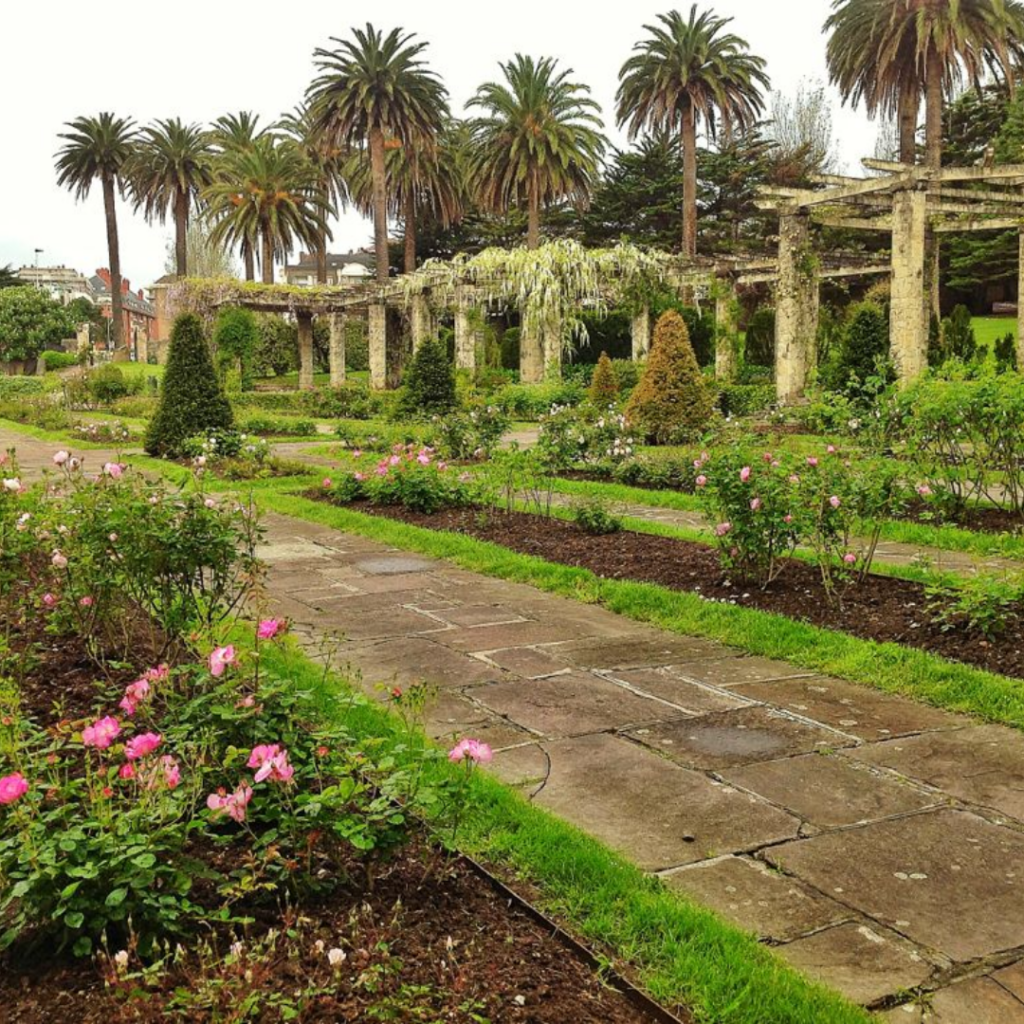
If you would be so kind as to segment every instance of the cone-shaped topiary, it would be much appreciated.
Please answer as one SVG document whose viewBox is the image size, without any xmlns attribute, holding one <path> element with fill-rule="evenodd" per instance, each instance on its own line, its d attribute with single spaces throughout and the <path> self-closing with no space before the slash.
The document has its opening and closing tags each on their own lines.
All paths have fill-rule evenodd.
<svg viewBox="0 0 1024 1024">
<path fill-rule="evenodd" d="M 602 408 L 614 404 L 618 401 L 620 390 L 618 379 L 607 352 L 602 351 L 594 372 L 588 394 L 590 401 L 595 407 Z"/>
<path fill-rule="evenodd" d="M 713 410 L 713 395 L 705 383 L 690 342 L 686 323 L 677 312 L 669 310 L 657 320 L 652 348 L 643 374 L 626 408 L 626 416 L 637 431 L 658 444 L 699 435 L 706 429 Z"/>
<path fill-rule="evenodd" d="M 443 414 L 451 411 L 457 405 L 454 367 L 449 359 L 445 346 L 437 340 L 426 340 L 416 351 L 404 377 L 404 393 L 401 403 L 401 410 L 410 414 Z"/>
<path fill-rule="evenodd" d="M 212 429 L 230 429 L 234 423 L 232 409 L 215 372 L 200 319 L 195 314 L 183 314 L 175 320 L 171 335 L 168 359 L 159 406 L 148 430 L 145 447 L 148 454 L 175 457 L 186 439 Z"/>
</svg>

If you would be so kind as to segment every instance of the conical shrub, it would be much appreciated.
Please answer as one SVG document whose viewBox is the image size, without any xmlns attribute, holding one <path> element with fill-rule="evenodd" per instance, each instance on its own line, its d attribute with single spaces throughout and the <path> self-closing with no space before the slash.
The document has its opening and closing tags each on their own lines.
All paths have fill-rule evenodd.
<svg viewBox="0 0 1024 1024">
<path fill-rule="evenodd" d="M 604 408 L 617 402 L 619 398 L 620 389 L 618 380 L 610 358 L 603 350 L 595 368 L 588 394 L 590 401 L 595 407 Z"/>
<path fill-rule="evenodd" d="M 195 314 L 183 314 L 176 319 L 172 329 L 168 359 L 159 406 L 147 433 L 145 448 L 150 455 L 173 457 L 179 454 L 186 439 L 213 429 L 229 430 L 233 424 L 233 412 L 214 369 L 200 319 Z"/>
<path fill-rule="evenodd" d="M 714 398 L 704 379 L 692 348 L 686 323 L 676 311 L 669 310 L 660 317 L 655 328 L 652 348 L 643 374 L 626 408 L 626 416 L 636 431 L 655 443 L 662 444 L 694 437 L 705 432 L 712 414 Z"/>
<path fill-rule="evenodd" d="M 415 353 L 403 381 L 404 391 L 401 403 L 401 410 L 409 415 L 444 414 L 451 411 L 457 405 L 455 372 L 444 345 L 438 340 L 430 339 L 422 343 Z"/>
</svg>

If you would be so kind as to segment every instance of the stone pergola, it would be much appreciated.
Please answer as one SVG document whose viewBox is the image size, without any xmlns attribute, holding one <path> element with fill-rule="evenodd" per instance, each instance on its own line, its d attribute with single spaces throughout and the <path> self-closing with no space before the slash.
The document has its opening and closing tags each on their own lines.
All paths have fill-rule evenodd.
<svg viewBox="0 0 1024 1024">
<path fill-rule="evenodd" d="M 776 291 L 776 387 L 780 402 L 799 400 L 813 366 L 818 319 L 819 289 L 821 277 L 843 275 L 846 271 L 888 273 L 891 281 L 890 320 L 891 354 L 901 380 L 910 380 L 926 369 L 932 291 L 936 280 L 938 236 L 944 233 L 1017 229 L 1020 233 L 1020 298 L 1018 305 L 1018 354 L 1024 366 L 1024 192 L 1024 165 L 929 168 L 868 159 L 862 162 L 876 176 L 860 178 L 830 175 L 819 176 L 820 189 L 764 188 L 758 207 L 777 212 L 780 220 Z M 814 225 L 891 234 L 889 264 L 854 270 L 840 265 L 826 273 L 812 240 Z"/>
</svg>

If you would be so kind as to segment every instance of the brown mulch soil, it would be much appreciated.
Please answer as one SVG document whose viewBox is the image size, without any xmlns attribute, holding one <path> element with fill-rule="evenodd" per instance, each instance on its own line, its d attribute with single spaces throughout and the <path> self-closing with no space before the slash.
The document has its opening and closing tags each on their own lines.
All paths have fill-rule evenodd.
<svg viewBox="0 0 1024 1024">
<path fill-rule="evenodd" d="M 933 525 L 941 525 L 946 524 L 980 532 L 1018 534 L 1024 529 L 1024 522 L 1019 515 L 1011 511 L 993 507 L 972 507 L 945 519 L 924 502 L 914 502 L 905 510 L 903 518 Z"/>
<path fill-rule="evenodd" d="M 0 1018 L 8 1024 L 116 1024 L 179 1019 L 169 1006 L 178 985 L 196 990 L 199 976 L 221 980 L 216 1007 L 194 1009 L 182 1018 L 200 1021 L 235 1019 L 222 1014 L 258 989 L 264 1011 L 248 1019 L 268 1022 L 282 1020 L 272 1002 L 302 989 L 319 988 L 296 1019 L 308 1024 L 345 1024 L 379 1019 L 402 1021 L 426 1020 L 470 1024 L 482 1017 L 496 1024 L 647 1024 L 652 1019 L 607 985 L 573 952 L 459 860 L 432 866 L 434 855 L 426 846 L 407 850 L 378 876 L 372 891 L 355 884 L 337 890 L 317 906 L 301 907 L 302 922 L 276 914 L 269 923 L 279 929 L 296 928 L 295 940 L 278 939 L 273 955 L 245 955 L 237 965 L 200 968 L 196 940 L 186 941 L 187 960 L 145 986 L 147 997 L 127 997 L 134 982 L 118 981 L 112 965 L 43 957 L 0 960 Z M 262 921 L 245 935 L 222 935 L 211 940 L 220 960 L 236 937 L 253 951 L 268 928 Z M 393 1016 L 373 1017 L 368 1011 L 390 999 L 404 1009 Z M 344 951 L 347 959 L 335 970 L 328 964 L 326 951 L 336 947 Z"/>
<path fill-rule="evenodd" d="M 1017 678 L 1024 678 L 1024 621 L 1012 621 L 996 643 L 958 628 L 943 632 L 927 612 L 925 590 L 919 583 L 878 575 L 846 589 L 838 606 L 828 601 L 817 568 L 794 559 L 787 564 L 779 578 L 764 590 L 732 581 L 720 566 L 717 552 L 711 547 L 689 541 L 627 531 L 601 536 L 588 535 L 571 522 L 526 513 L 494 511 L 482 517 L 478 509 L 445 510 L 431 517 L 399 508 L 358 503 L 351 508 L 420 526 L 465 534 L 557 563 L 589 569 L 601 577 L 655 583 L 672 589 L 699 593 L 703 597 L 774 613 L 869 640 L 898 643 Z M 312 493 L 308 496 L 324 500 L 322 495 Z"/>
</svg>

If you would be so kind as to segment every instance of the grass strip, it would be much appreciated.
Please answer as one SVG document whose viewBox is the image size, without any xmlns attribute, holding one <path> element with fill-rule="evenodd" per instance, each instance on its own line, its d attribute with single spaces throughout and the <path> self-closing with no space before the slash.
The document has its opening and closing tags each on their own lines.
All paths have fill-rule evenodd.
<svg viewBox="0 0 1024 1024">
<path fill-rule="evenodd" d="M 834 992 L 804 978 L 751 936 L 720 920 L 715 914 L 668 890 L 660 880 L 650 877 L 598 841 L 533 804 L 485 772 L 474 772 L 470 784 L 468 810 L 457 837 L 460 849 L 535 885 L 542 908 L 567 922 L 578 935 L 636 969 L 636 981 L 665 1005 L 686 1005 L 700 1024 L 868 1024 L 872 1017 Z M 345 729 L 356 738 L 393 737 L 397 744 L 429 742 L 419 732 L 410 736 L 404 723 L 378 703 L 358 694 L 342 679 L 310 661 L 295 648 L 266 646 L 260 656 L 277 672 L 294 680 L 297 686 L 321 692 Z M 429 770 L 452 771 L 444 762 Z"/>
<path fill-rule="evenodd" d="M 488 542 L 453 533 L 436 531 L 314 501 L 270 487 L 257 495 L 262 508 L 360 535 L 385 544 L 449 560 L 471 571 L 531 585 L 549 592 L 600 605 L 621 615 L 684 635 L 707 637 L 754 655 L 787 661 L 810 671 L 856 681 L 890 693 L 899 694 L 948 710 L 1024 729 L 1024 683 L 896 643 L 880 643 L 796 621 L 777 614 L 705 600 L 697 595 L 650 584 L 600 578 L 589 570 L 560 565 Z"/>
</svg>

